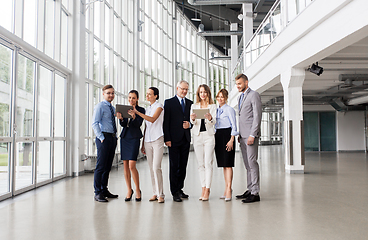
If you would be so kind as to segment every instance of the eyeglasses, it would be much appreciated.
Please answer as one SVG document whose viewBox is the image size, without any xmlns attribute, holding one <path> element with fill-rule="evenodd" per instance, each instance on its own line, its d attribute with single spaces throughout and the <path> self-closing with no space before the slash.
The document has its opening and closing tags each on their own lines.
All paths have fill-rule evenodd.
<svg viewBox="0 0 368 240">
<path fill-rule="evenodd" d="M 188 91 L 190 89 L 186 88 L 183 88 L 179 86 L 179 88 L 183 90 L 184 91 Z"/>
</svg>

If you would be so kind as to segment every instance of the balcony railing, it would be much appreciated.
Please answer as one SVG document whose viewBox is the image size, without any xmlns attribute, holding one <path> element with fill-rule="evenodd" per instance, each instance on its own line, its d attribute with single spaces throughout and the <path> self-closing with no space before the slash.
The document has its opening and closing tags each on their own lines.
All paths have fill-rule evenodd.
<svg viewBox="0 0 368 240">
<path fill-rule="evenodd" d="M 290 22 L 292 20 L 304 10 L 313 0 L 286 0 L 281 2 L 281 0 L 276 0 L 274 4 L 252 37 L 244 47 L 245 51 L 243 51 L 232 74 L 234 76 L 239 73 L 244 72 L 246 68 L 247 68 L 256 61 L 261 54 L 267 49 L 274 40 Z M 286 6 L 282 8 L 281 4 L 285 3 Z M 286 20 L 286 23 L 282 22 Z"/>
</svg>

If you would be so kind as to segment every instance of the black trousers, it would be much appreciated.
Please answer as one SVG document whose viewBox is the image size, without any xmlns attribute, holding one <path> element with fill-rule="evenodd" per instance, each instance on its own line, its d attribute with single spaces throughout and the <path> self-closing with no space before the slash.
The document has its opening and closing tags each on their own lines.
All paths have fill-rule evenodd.
<svg viewBox="0 0 368 240">
<path fill-rule="evenodd" d="M 172 194 L 173 195 L 184 188 L 184 182 L 186 175 L 186 170 L 188 159 L 190 144 L 191 143 L 187 141 L 185 137 L 184 137 L 180 144 L 175 143 L 173 147 L 169 147 L 169 155 L 170 169 L 169 173 L 170 181 L 170 190 Z"/>
<path fill-rule="evenodd" d="M 103 142 L 102 142 L 96 137 L 97 155 L 97 160 L 96 167 L 94 173 L 94 187 L 96 196 L 97 195 L 105 192 L 109 189 L 107 188 L 109 175 L 114 157 L 117 143 L 117 138 L 111 134 L 104 134 L 105 138 Z"/>
</svg>

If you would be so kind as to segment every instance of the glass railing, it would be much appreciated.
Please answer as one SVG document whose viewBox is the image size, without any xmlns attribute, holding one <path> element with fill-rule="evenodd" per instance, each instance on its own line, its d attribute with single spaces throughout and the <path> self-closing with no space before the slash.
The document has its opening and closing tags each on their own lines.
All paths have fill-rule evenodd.
<svg viewBox="0 0 368 240">
<path fill-rule="evenodd" d="M 244 47 L 245 51 L 244 50 L 238 60 L 237 65 L 233 70 L 233 77 L 238 73 L 242 72 L 257 60 L 260 55 L 264 52 L 273 41 L 290 22 L 292 20 L 304 10 L 313 0 L 290 0 L 284 1 L 288 6 L 281 8 L 281 0 L 276 0 L 274 4 L 250 40 Z M 287 23 L 283 24 L 283 20 L 287 20 Z M 286 12 L 287 13 L 282 12 L 282 10 Z M 287 16 L 282 15 L 287 14 Z"/>
</svg>

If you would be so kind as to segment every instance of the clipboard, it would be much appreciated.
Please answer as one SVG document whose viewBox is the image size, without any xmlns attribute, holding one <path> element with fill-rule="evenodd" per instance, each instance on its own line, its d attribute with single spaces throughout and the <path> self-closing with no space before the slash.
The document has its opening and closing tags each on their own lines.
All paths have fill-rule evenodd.
<svg viewBox="0 0 368 240">
<path fill-rule="evenodd" d="M 196 119 L 205 119 L 205 116 L 204 115 L 208 113 L 209 113 L 209 109 L 207 108 L 203 109 L 193 109 L 193 114 L 194 112 L 197 116 L 196 117 Z"/>
<path fill-rule="evenodd" d="M 121 113 L 123 118 L 132 118 L 132 116 L 128 114 L 128 110 L 133 110 L 133 106 L 129 105 L 124 105 L 116 104 L 116 112 L 120 112 Z"/>
</svg>

